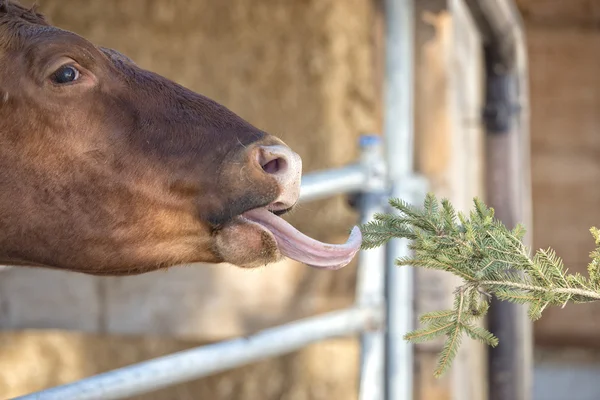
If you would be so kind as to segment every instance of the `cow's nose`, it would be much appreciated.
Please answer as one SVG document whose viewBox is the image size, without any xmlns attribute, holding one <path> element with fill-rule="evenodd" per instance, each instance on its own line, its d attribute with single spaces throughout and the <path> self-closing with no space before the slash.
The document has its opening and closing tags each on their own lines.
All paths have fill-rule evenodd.
<svg viewBox="0 0 600 400">
<path fill-rule="evenodd" d="M 273 145 L 271 146 L 261 146 L 257 148 L 257 160 L 264 172 L 274 178 L 279 184 L 281 189 L 278 198 L 268 207 L 273 211 L 278 211 L 287 209 L 293 206 L 298 200 L 300 194 L 300 190 L 302 170 L 302 161 L 299 155 L 284 145 Z"/>
</svg>

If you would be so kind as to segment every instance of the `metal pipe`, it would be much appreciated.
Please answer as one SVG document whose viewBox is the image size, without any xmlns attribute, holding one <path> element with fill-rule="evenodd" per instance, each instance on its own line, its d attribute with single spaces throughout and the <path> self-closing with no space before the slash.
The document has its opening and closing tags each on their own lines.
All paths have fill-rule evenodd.
<svg viewBox="0 0 600 400">
<path fill-rule="evenodd" d="M 385 18 L 385 50 L 386 54 L 384 96 L 385 100 L 384 113 L 384 131 L 386 143 L 388 171 L 392 197 L 400 198 L 413 203 L 414 194 L 412 186 L 414 180 L 413 169 L 414 147 L 413 143 L 414 107 L 413 67 L 414 61 L 414 0 L 385 0 L 384 6 Z M 407 240 L 392 240 L 387 247 L 387 328 L 387 389 L 387 399 L 400 400 L 413 400 L 413 349 L 410 343 L 403 339 L 403 335 L 413 328 L 413 291 L 414 279 L 412 266 L 399 268 L 395 265 L 395 259 L 409 255 Z"/>
<path fill-rule="evenodd" d="M 376 329 L 382 322 L 382 311 L 374 308 L 351 308 L 298 321 L 263 331 L 255 335 L 191 349 L 118 369 L 75 382 L 17 398 L 12 400 L 102 400 L 121 399 L 150 392 L 176 384 L 207 376 L 259 360 L 292 352 L 315 342 L 336 337 L 351 335 L 370 329 Z"/>
<path fill-rule="evenodd" d="M 363 188 L 368 178 L 365 167 L 361 164 L 357 164 L 341 168 L 311 173 L 303 176 L 302 181 L 300 197 L 300 202 L 305 202 L 328 197 L 338 194 L 345 194 L 362 191 Z"/>
<path fill-rule="evenodd" d="M 363 332 L 360 339 L 361 351 L 358 400 L 385 400 L 385 329 Z M 366 136 L 361 139 L 362 156 L 361 160 L 366 169 L 371 172 L 363 193 L 360 197 L 361 223 L 366 223 L 372 220 L 375 213 L 384 212 L 386 194 L 385 165 L 382 155 L 382 143 L 381 138 L 374 136 Z M 385 304 L 385 246 L 372 249 L 361 251 L 359 255 L 357 277 L 356 300 L 358 307 L 374 307 L 384 310 Z"/>
<path fill-rule="evenodd" d="M 531 226 L 531 208 L 529 148 L 527 54 L 523 25 L 516 6 L 512 0 L 466 0 L 482 34 L 486 58 L 486 96 L 485 121 L 487 133 L 487 203 L 495 209 L 496 217 L 511 229 L 519 222 Z M 489 350 L 489 400 L 526 400 L 532 398 L 533 344 L 531 321 L 527 318 L 526 309 L 519 305 L 493 300 L 488 316 L 489 328 L 500 340 L 500 346 Z M 525 238 L 526 245 L 531 243 L 531 235 Z"/>
<path fill-rule="evenodd" d="M 385 331 L 381 329 L 377 331 L 364 332 L 360 338 L 361 350 L 358 400 L 385 400 L 385 366 L 386 362 Z M 363 251 L 359 255 L 359 263 L 357 281 L 357 303 L 361 306 L 377 306 L 383 308 L 385 301 L 385 246 Z M 362 223 L 370 221 L 375 213 L 384 211 L 381 200 L 381 196 L 374 194 L 364 194 L 361 199 L 363 214 Z"/>
</svg>

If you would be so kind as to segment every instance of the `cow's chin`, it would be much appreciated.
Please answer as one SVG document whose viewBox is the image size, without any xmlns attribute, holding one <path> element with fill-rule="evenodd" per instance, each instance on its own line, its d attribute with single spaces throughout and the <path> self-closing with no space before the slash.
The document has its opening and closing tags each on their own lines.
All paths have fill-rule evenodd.
<svg viewBox="0 0 600 400">
<path fill-rule="evenodd" d="M 226 262 L 242 268 L 255 268 L 279 261 L 283 258 L 273 233 L 260 224 L 241 215 L 234 218 L 223 226 L 216 234 L 216 248 L 218 253 L 222 258 Z"/>
</svg>

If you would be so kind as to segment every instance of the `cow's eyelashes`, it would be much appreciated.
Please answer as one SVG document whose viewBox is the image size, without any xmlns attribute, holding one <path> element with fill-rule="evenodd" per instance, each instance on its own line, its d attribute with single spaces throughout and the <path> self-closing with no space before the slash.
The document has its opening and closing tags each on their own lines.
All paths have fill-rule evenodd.
<svg viewBox="0 0 600 400">
<path fill-rule="evenodd" d="M 51 80 L 56 84 L 62 85 L 71 83 L 76 81 L 80 78 L 81 74 L 79 70 L 75 66 L 71 65 L 63 65 L 55 72 L 51 76 Z"/>
</svg>

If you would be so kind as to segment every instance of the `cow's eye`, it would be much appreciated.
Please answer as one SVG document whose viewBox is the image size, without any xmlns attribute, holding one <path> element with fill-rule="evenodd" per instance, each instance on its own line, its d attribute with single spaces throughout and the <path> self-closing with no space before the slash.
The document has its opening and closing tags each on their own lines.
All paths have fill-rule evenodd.
<svg viewBox="0 0 600 400">
<path fill-rule="evenodd" d="M 54 83 L 59 84 L 65 84 L 73 82 L 80 78 L 80 72 L 73 66 L 69 65 L 65 65 L 60 68 L 52 75 L 52 79 Z"/>
</svg>

